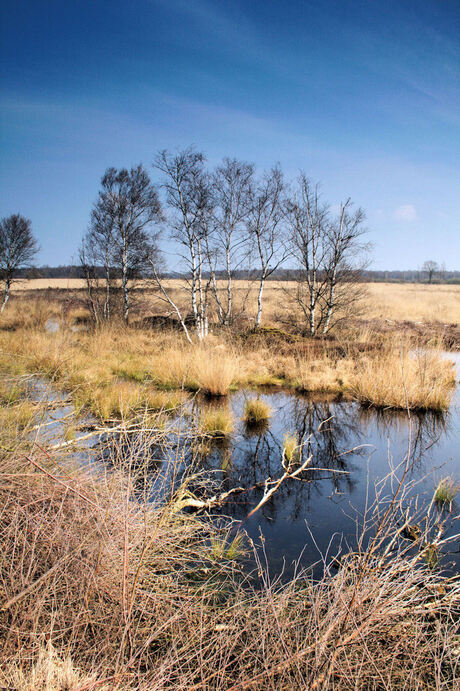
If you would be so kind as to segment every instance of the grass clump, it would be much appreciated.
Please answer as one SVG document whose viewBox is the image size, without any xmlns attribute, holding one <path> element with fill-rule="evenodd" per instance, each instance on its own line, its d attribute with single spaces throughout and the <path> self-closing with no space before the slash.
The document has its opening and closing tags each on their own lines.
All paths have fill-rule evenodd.
<svg viewBox="0 0 460 691">
<path fill-rule="evenodd" d="M 232 561 L 242 556 L 244 552 L 243 537 L 242 533 L 237 533 L 232 540 L 229 536 L 222 537 L 217 534 L 212 536 L 210 541 L 211 549 L 210 553 L 213 560 L 220 562 L 226 560 Z"/>
<path fill-rule="evenodd" d="M 378 357 L 362 358 L 357 364 L 352 389 L 355 396 L 362 404 L 384 408 L 429 410 L 442 411 L 448 408 L 455 384 L 455 372 L 453 364 L 435 352 L 414 353 L 407 349 L 403 351 L 391 348 L 381 350 Z"/>
<path fill-rule="evenodd" d="M 349 388 L 354 367 L 354 364 L 351 358 L 344 358 L 337 360 L 330 357 L 325 350 L 321 358 L 316 357 L 311 359 L 303 357 L 296 360 L 286 374 L 288 380 L 292 380 L 294 388 L 301 392 L 341 393 L 345 391 Z"/>
<path fill-rule="evenodd" d="M 129 419 L 143 412 L 154 412 L 163 411 L 168 412 L 179 408 L 185 398 L 180 391 L 172 392 L 158 391 L 147 385 L 141 385 L 131 381 L 112 380 L 101 386 L 94 387 L 88 386 L 80 386 L 73 394 L 74 403 L 77 409 L 84 408 L 102 420 L 106 420 L 123 417 Z"/>
<path fill-rule="evenodd" d="M 286 460 L 288 466 L 299 462 L 301 455 L 301 448 L 299 444 L 296 436 L 291 433 L 287 433 L 284 438 L 283 447 L 283 456 Z"/>
<path fill-rule="evenodd" d="M 272 413 L 271 407 L 264 401 L 259 398 L 254 398 L 246 401 L 245 403 L 243 417 L 244 421 L 249 425 L 256 425 L 267 422 L 270 418 Z"/>
<path fill-rule="evenodd" d="M 13 405 L 8 405 L 0 408 L 0 426 L 4 432 L 8 431 L 10 436 L 15 434 L 15 433 L 23 431 L 33 424 L 35 420 L 38 411 L 38 407 L 27 399 L 25 399 Z"/>
<path fill-rule="evenodd" d="M 199 386 L 200 390 L 209 395 L 216 396 L 223 396 L 228 394 L 233 383 L 237 376 L 239 365 L 239 360 L 236 353 L 228 353 L 222 348 L 216 348 L 209 350 L 199 348 L 194 352 L 193 363 L 196 380 Z"/>
<path fill-rule="evenodd" d="M 437 505 L 443 508 L 451 506 L 459 489 L 459 485 L 452 477 L 448 477 L 440 480 L 436 488 L 434 496 L 434 500 Z"/>
<path fill-rule="evenodd" d="M 201 417 L 200 424 L 200 431 L 206 435 L 209 435 L 215 437 L 228 437 L 233 431 L 234 427 L 233 418 L 229 410 L 223 409 L 211 409 L 204 412 Z"/>
<path fill-rule="evenodd" d="M 77 691 L 82 688 L 90 689 L 93 685 L 94 679 L 89 676 L 83 678 L 80 673 L 74 666 L 72 661 L 67 655 L 65 658 L 58 656 L 51 643 L 48 643 L 46 647 L 40 647 L 32 665 L 27 664 L 27 658 L 23 661 L 19 659 L 8 666 L 5 676 L 0 675 L 0 683 L 7 683 L 7 688 L 13 691 Z M 105 685 L 96 687 L 102 691 L 109 691 L 109 686 Z"/>
<path fill-rule="evenodd" d="M 20 400 L 22 392 L 21 391 L 21 387 L 16 383 L 10 380 L 6 380 L 0 379 L 0 405 L 9 405 L 17 402 Z"/>
</svg>

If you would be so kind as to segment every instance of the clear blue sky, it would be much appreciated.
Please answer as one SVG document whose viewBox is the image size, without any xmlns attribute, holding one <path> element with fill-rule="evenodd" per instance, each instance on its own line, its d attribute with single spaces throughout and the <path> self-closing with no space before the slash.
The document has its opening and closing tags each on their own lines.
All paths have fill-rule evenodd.
<svg viewBox="0 0 460 691">
<path fill-rule="evenodd" d="M 123 0 L 1 0 L 1 116 L 0 217 L 18 211 L 31 218 L 42 248 L 38 261 L 52 265 L 70 262 L 86 227 L 101 175 L 107 166 L 151 165 L 156 150 L 192 144 L 207 152 L 211 166 L 227 154 L 254 162 L 261 168 L 279 160 L 286 173 L 294 176 L 300 167 L 322 183 L 325 196 L 334 204 L 349 196 L 366 210 L 374 248 L 373 268 L 418 268 L 428 257 L 460 270 L 460 0 L 364 0 Z"/>
</svg>

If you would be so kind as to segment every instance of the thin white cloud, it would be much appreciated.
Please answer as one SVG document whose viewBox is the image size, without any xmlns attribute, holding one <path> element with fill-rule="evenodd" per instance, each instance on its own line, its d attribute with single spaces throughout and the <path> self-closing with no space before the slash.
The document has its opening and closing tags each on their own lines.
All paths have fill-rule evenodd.
<svg viewBox="0 0 460 691">
<path fill-rule="evenodd" d="M 417 217 L 417 213 L 414 205 L 410 204 L 405 204 L 397 207 L 394 213 L 396 219 L 401 221 L 410 222 L 414 221 Z"/>
</svg>

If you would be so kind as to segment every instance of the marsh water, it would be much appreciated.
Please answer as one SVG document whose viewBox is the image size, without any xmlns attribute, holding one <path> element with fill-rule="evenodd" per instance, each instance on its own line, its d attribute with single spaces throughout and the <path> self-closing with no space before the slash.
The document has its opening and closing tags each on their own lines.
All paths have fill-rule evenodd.
<svg viewBox="0 0 460 691">
<path fill-rule="evenodd" d="M 449 411 L 443 414 L 385 411 L 364 408 L 355 402 L 306 397 L 283 391 L 240 391 L 220 400 L 210 400 L 197 396 L 187 406 L 180 418 L 170 419 L 164 434 L 164 442 L 148 449 L 130 436 L 126 444 L 137 444 L 137 453 L 151 455 L 152 463 L 148 466 L 153 489 L 158 485 L 168 490 L 186 474 L 194 476 L 188 488 L 202 496 L 239 487 L 243 490 L 212 510 L 217 522 L 228 516 L 253 540 L 272 574 L 284 573 L 287 578 L 299 567 L 307 567 L 344 549 L 353 549 L 356 537 L 356 521 L 375 494 L 375 486 L 396 467 L 396 476 L 401 477 L 401 464 L 410 452 L 406 481 L 415 483 L 410 495 L 419 497 L 419 504 L 430 504 L 437 482 L 448 475 L 460 481 L 460 388 L 458 384 Z M 297 479 L 286 479 L 270 499 L 252 515 L 247 517 L 264 495 L 264 484 L 267 479 L 275 480 L 283 476 L 282 451 L 286 434 L 294 435 L 298 441 L 304 443 L 303 457 L 311 456 L 310 468 Z M 235 431 L 227 438 L 198 444 L 192 430 L 202 414 L 209 408 L 222 408 L 233 417 Z M 245 401 L 258 396 L 271 407 L 271 418 L 265 425 L 248 427 L 243 420 Z M 75 452 L 81 461 L 105 460 L 108 446 L 104 452 L 96 437 L 90 437 Z M 460 572 L 460 543 L 454 539 L 444 550 L 443 563 L 447 568 Z M 49 440 L 72 408 L 64 403 L 52 413 L 57 423 L 44 428 Z M 447 353 L 446 357 L 454 361 L 460 373 L 460 354 Z M 459 520 L 453 522 L 445 536 L 459 532 Z M 458 497 L 451 508 L 450 516 L 458 515 Z M 389 480 L 384 493 L 392 491 Z"/>
<path fill-rule="evenodd" d="M 190 416 L 199 417 L 205 407 L 223 408 L 232 413 L 235 429 L 229 438 L 206 445 L 204 453 L 193 454 L 195 468 L 223 492 L 240 486 L 246 490 L 233 496 L 213 513 L 232 517 L 263 550 L 270 572 L 291 575 L 298 566 L 309 566 L 325 555 L 333 556 L 339 549 L 340 542 L 352 549 L 355 542 L 356 520 L 375 493 L 375 484 L 388 476 L 392 468 L 401 476 L 401 464 L 410 452 L 406 482 L 415 484 L 409 495 L 419 497 L 418 504 L 430 504 L 438 480 L 449 475 L 460 481 L 460 390 L 457 386 L 449 411 L 443 414 L 412 413 L 367 409 L 354 402 L 329 400 L 300 396 L 287 392 L 268 392 L 256 394 L 252 391 L 240 391 L 220 402 L 195 399 Z M 309 470 L 298 479 L 287 479 L 270 499 L 252 517 L 247 516 L 263 497 L 265 479 L 275 480 L 284 474 L 281 462 L 284 438 L 288 432 L 305 443 L 303 454 L 312 456 Z M 271 407 L 272 414 L 268 424 L 249 428 L 243 420 L 245 400 L 258 396 Z M 460 569 L 460 544 L 453 540 L 444 551 L 443 563 L 456 571 Z M 449 353 L 445 356 L 457 363 L 457 373 L 460 369 L 460 354 Z M 458 532 L 458 521 L 453 523 L 446 535 Z M 383 494 L 391 492 L 391 480 L 387 481 Z M 450 515 L 458 515 L 458 505 L 454 502 Z"/>
</svg>

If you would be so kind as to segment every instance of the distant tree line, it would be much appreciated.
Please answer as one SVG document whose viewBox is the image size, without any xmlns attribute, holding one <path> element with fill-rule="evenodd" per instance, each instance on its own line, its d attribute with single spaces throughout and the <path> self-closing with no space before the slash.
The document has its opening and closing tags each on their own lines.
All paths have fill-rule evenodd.
<svg viewBox="0 0 460 691">
<path fill-rule="evenodd" d="M 84 279 L 85 275 L 81 265 L 62 265 L 56 266 L 42 265 L 42 266 L 18 269 L 14 273 L 14 278 L 22 279 L 53 278 L 61 278 L 65 279 L 74 278 Z M 361 274 L 361 281 L 366 282 L 392 282 L 425 283 L 429 281 L 426 273 L 420 269 L 416 270 L 411 269 L 405 270 L 376 270 L 364 269 Z M 460 271 L 454 271 L 443 269 L 433 279 L 433 283 L 460 283 Z M 297 270 L 287 268 L 278 268 L 267 280 L 292 280 Z M 248 270 L 234 271 L 235 280 L 248 279 L 257 280 L 259 273 L 256 269 Z M 185 276 L 180 271 L 164 270 L 162 275 L 166 278 L 179 279 Z M 99 278 L 104 278 L 104 266 L 95 266 L 95 271 Z M 225 277 L 225 272 L 216 270 L 216 280 Z M 116 268 L 112 266 L 112 270 L 116 276 Z"/>
</svg>

